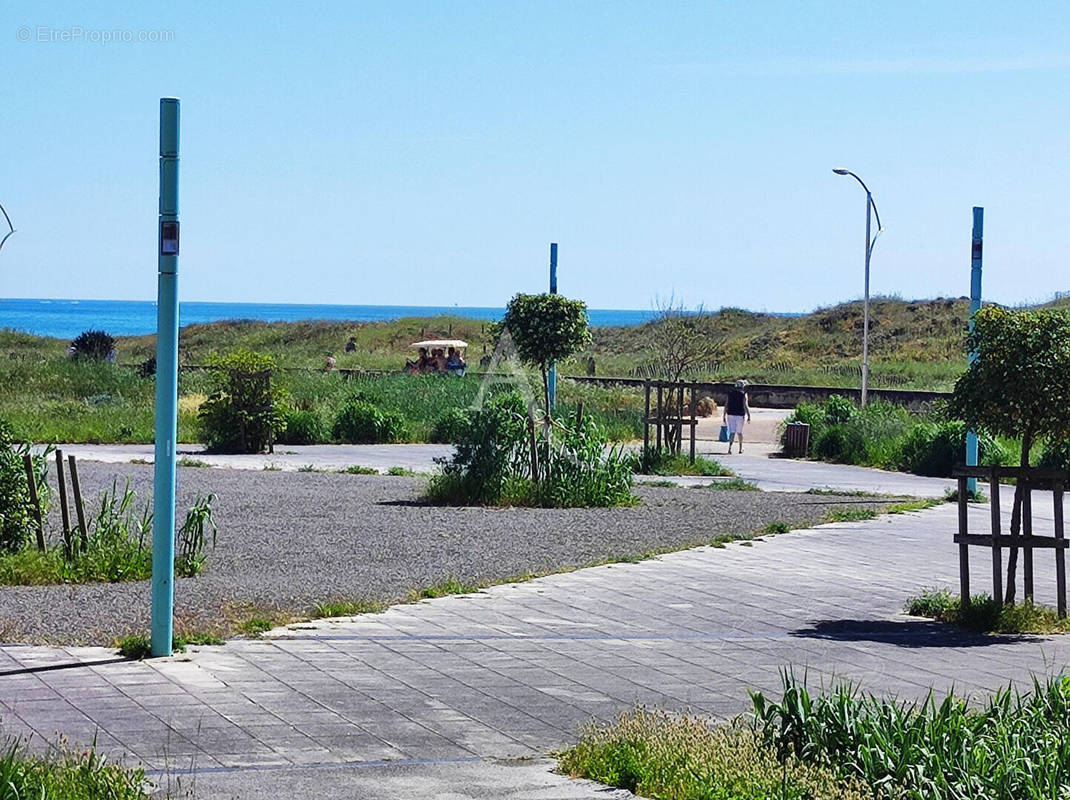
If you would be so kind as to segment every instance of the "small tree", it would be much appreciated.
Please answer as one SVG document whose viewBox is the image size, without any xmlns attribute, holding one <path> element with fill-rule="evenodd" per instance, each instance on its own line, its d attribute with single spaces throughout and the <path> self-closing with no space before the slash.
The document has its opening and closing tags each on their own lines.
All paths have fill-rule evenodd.
<svg viewBox="0 0 1070 800">
<path fill-rule="evenodd" d="M 1012 311 L 997 307 L 981 309 L 975 316 L 974 329 L 969 338 L 969 347 L 979 355 L 956 383 L 949 409 L 951 414 L 965 421 L 971 427 L 1021 440 L 1020 468 L 1029 468 L 1030 448 L 1041 438 L 1055 443 L 1070 437 L 1070 315 L 1056 310 Z M 1008 563 L 1006 601 L 1013 604 L 1015 597 L 1015 580 L 1018 547 L 1012 547 Z M 1022 486 L 1020 482 L 1015 491 L 1011 523 L 1011 536 L 1018 536 L 1021 528 Z"/>
<path fill-rule="evenodd" d="M 585 303 L 554 294 L 525 295 L 517 294 L 509 302 L 501 326 L 508 331 L 521 361 L 538 367 L 542 376 L 545 406 L 549 415 L 549 395 L 548 372 L 551 364 L 569 358 L 584 348 L 591 340 Z"/>
<path fill-rule="evenodd" d="M 275 360 L 270 356 L 241 348 L 224 357 L 214 356 L 209 359 L 212 370 L 212 391 L 201 407 L 199 415 L 202 436 L 208 449 L 216 452 L 259 453 L 273 441 L 274 434 L 282 425 L 281 409 L 285 398 L 283 391 L 272 385 L 271 378 L 276 369 Z"/>
<path fill-rule="evenodd" d="M 657 316 L 649 325 L 649 341 L 648 348 L 654 372 L 669 382 L 678 383 L 684 375 L 719 358 L 723 351 L 724 337 L 711 334 L 708 328 L 709 317 L 699 309 L 692 314 L 681 305 L 675 305 L 671 298 L 668 303 L 659 307 Z M 675 425 L 667 424 L 663 426 L 665 438 L 670 450 L 678 452 L 680 444 L 677 434 L 681 430 Z M 669 390 L 664 400 L 664 406 L 671 409 L 677 405 L 675 390 Z"/>
</svg>

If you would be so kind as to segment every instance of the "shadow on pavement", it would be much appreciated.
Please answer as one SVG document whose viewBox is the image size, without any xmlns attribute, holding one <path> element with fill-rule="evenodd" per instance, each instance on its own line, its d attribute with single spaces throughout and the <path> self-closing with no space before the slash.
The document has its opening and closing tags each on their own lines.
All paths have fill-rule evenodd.
<svg viewBox="0 0 1070 800">
<path fill-rule="evenodd" d="M 89 661 L 70 662 L 17 668 L 6 670 L 0 670 L 0 678 L 11 676 L 90 667 L 124 662 L 132 660 L 122 656 L 112 658 Z"/>
<path fill-rule="evenodd" d="M 792 631 L 793 636 L 841 641 L 871 641 L 907 647 L 978 647 L 1024 641 L 1027 637 L 1012 635 L 979 634 L 961 630 L 944 623 L 922 620 L 866 620 L 842 619 L 838 620 L 819 620 L 809 627 Z"/>
</svg>

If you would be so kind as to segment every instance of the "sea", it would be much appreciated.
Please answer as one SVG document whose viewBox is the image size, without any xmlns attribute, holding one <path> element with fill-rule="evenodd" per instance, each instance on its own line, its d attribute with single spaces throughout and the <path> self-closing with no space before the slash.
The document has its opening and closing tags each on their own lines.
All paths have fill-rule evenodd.
<svg viewBox="0 0 1070 800">
<path fill-rule="evenodd" d="M 84 330 L 102 329 L 114 336 L 150 334 L 156 331 L 156 303 L 151 301 L 45 299 L 0 299 L 0 327 L 43 336 L 71 340 Z M 319 320 L 365 322 L 390 321 L 406 317 L 425 317 L 445 314 L 483 321 L 497 321 L 504 315 L 504 308 L 455 306 L 331 305 L 250 303 L 182 302 L 180 306 L 180 325 L 230 320 L 285 321 Z M 637 325 L 654 317 L 657 312 L 653 310 L 588 309 L 590 323 L 594 328 Z"/>
</svg>

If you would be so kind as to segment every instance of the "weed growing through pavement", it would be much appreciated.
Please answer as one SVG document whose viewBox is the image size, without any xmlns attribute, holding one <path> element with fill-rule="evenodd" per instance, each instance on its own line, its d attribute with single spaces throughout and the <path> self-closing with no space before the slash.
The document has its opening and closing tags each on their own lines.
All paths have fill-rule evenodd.
<svg viewBox="0 0 1070 800">
<path fill-rule="evenodd" d="M 419 473 L 404 467 L 398 466 L 393 466 L 388 469 L 386 474 L 389 476 L 394 476 L 415 477 L 419 475 Z"/>
<path fill-rule="evenodd" d="M 451 576 L 443 582 L 419 589 L 411 590 L 409 597 L 410 601 L 415 601 L 423 599 L 431 599 L 449 595 L 474 593 L 479 591 L 481 587 L 471 584 L 463 583 Z"/>
<path fill-rule="evenodd" d="M 357 465 L 351 465 L 337 471 L 342 474 L 363 475 L 378 475 L 379 471 L 374 468 Z"/>
<path fill-rule="evenodd" d="M 201 468 L 209 468 L 212 466 L 207 462 L 195 458 L 187 457 L 181 457 L 176 462 L 176 466 L 182 467 Z"/>
</svg>

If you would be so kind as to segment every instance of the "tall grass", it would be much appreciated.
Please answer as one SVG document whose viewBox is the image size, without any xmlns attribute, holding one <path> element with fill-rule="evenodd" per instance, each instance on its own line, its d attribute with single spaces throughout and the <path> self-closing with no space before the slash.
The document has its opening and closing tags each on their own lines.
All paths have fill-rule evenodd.
<svg viewBox="0 0 1070 800">
<path fill-rule="evenodd" d="M 1036 800 L 1065 797 L 1070 781 L 1070 677 L 1055 677 L 1044 682 L 1034 679 L 1032 692 L 1021 693 L 1008 689 L 998 691 L 977 707 L 951 694 L 940 702 L 931 694 L 918 704 L 877 698 L 848 685 L 838 685 L 824 695 L 813 695 L 792 673 L 785 673 L 782 699 L 773 702 L 759 692 L 751 692 L 757 731 L 782 760 L 793 758 L 835 769 L 843 778 L 860 780 L 872 788 L 876 796 L 924 798 L 928 800 Z"/>
<path fill-rule="evenodd" d="M 573 775 L 591 778 L 647 796 L 675 800 L 763 800 L 767 798 L 913 800 L 1049 800 L 1066 797 L 1070 774 L 1070 677 L 1034 680 L 1031 692 L 1002 689 L 979 704 L 953 695 L 938 701 L 932 694 L 917 704 L 879 698 L 842 683 L 821 694 L 814 694 L 790 672 L 784 672 L 782 696 L 775 700 L 751 691 L 753 715 L 716 728 L 699 718 L 638 709 L 605 728 L 588 726 L 577 746 L 559 756 L 561 768 Z"/>
<path fill-rule="evenodd" d="M 111 763 L 93 747 L 81 754 L 63 747 L 57 755 L 46 758 L 29 754 L 19 742 L 8 740 L 0 753 L 0 800 L 130 800 L 148 800 L 149 796 L 145 790 L 145 776 L 142 769 L 125 769 L 121 764 Z"/>
</svg>

